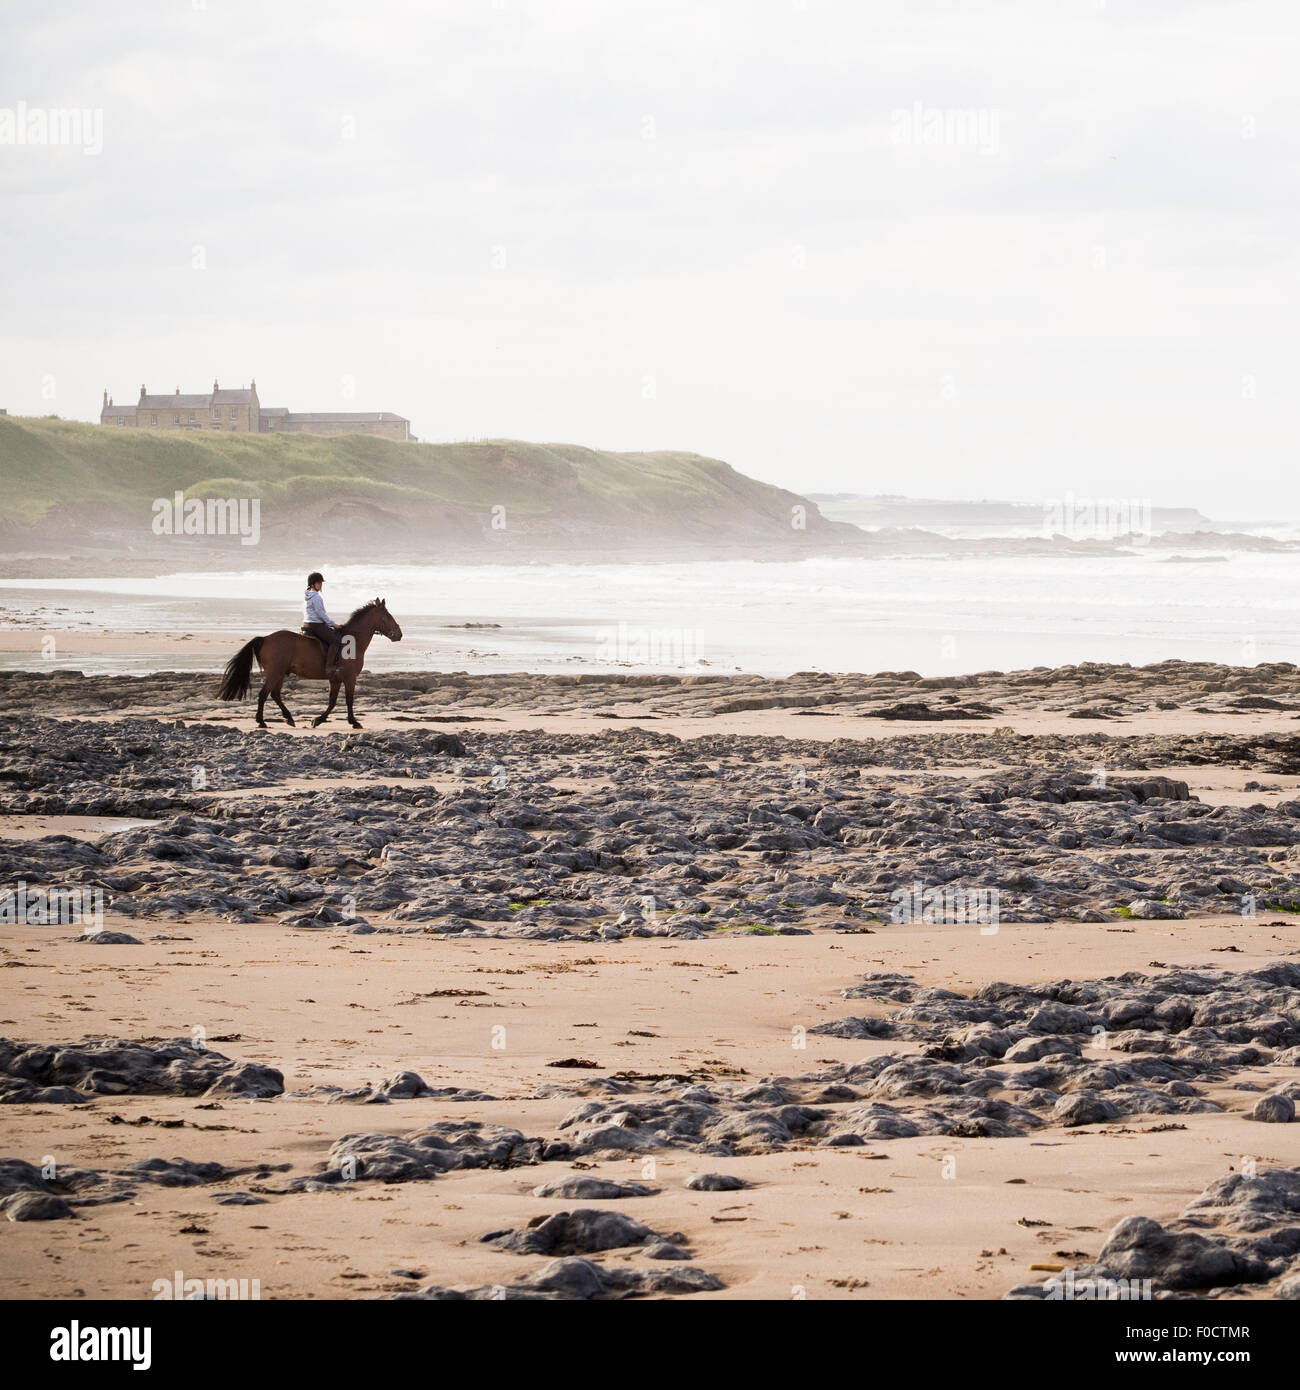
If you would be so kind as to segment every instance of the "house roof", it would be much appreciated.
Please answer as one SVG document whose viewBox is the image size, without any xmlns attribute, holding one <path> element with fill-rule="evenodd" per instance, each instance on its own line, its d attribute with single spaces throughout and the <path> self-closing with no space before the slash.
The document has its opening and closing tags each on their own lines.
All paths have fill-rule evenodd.
<svg viewBox="0 0 1300 1390">
<path fill-rule="evenodd" d="M 153 409 L 193 409 L 209 406 L 210 395 L 186 394 L 173 394 L 165 395 L 149 394 L 141 397 L 138 403 L 138 408 Z"/>
<path fill-rule="evenodd" d="M 313 412 L 309 413 L 287 412 L 287 419 L 293 423 L 382 423 L 386 422 L 409 423 L 405 417 L 389 412 Z"/>
<path fill-rule="evenodd" d="M 222 389 L 214 382 L 214 390 L 206 394 L 142 394 L 135 405 L 105 406 L 101 415 L 112 417 L 131 417 L 138 410 L 206 410 L 229 405 L 252 405 L 257 403 L 255 385 L 248 388 Z M 294 424 L 332 424 L 336 425 L 390 423 L 409 425 L 409 419 L 390 412 L 292 412 L 284 407 L 259 407 L 261 415 Z"/>
<path fill-rule="evenodd" d="M 221 389 L 214 384 L 214 389 L 211 393 L 197 394 L 187 393 L 153 394 L 142 393 L 138 403 L 139 408 L 162 409 L 192 409 L 235 404 L 252 404 L 256 402 L 255 388 Z"/>
</svg>

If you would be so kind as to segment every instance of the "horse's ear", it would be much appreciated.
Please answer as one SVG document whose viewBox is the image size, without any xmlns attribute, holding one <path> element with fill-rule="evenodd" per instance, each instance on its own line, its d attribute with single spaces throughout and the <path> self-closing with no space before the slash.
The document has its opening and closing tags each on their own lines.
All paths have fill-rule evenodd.
<svg viewBox="0 0 1300 1390">
<path fill-rule="evenodd" d="M 382 597 L 377 600 L 379 607 L 386 607 L 386 602 Z"/>
</svg>

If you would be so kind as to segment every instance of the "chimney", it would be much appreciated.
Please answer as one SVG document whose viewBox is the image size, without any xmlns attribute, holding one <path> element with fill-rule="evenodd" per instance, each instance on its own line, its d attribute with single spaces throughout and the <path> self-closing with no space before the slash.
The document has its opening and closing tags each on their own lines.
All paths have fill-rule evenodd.
<svg viewBox="0 0 1300 1390">
<path fill-rule="evenodd" d="M 213 391 L 215 393 L 220 390 L 218 381 L 214 376 Z"/>
<path fill-rule="evenodd" d="M 144 401 L 147 391 L 146 385 L 142 383 L 140 390 L 140 404 Z"/>
<path fill-rule="evenodd" d="M 109 404 L 109 400 L 108 393 L 105 387 L 103 395 L 103 404 L 106 408 Z"/>
<path fill-rule="evenodd" d="M 179 385 L 177 385 L 174 393 L 178 398 L 180 394 L 180 390 Z"/>
</svg>

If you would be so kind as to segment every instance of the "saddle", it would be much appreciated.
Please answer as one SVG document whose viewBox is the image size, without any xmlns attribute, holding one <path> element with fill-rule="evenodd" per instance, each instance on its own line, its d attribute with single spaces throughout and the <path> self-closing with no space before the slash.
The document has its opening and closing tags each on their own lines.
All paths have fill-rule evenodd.
<svg viewBox="0 0 1300 1390">
<path fill-rule="evenodd" d="M 300 626 L 299 630 L 299 634 L 316 640 L 321 644 L 323 657 L 328 658 L 331 642 L 327 639 L 314 632 L 309 630 L 306 624 Z"/>
</svg>

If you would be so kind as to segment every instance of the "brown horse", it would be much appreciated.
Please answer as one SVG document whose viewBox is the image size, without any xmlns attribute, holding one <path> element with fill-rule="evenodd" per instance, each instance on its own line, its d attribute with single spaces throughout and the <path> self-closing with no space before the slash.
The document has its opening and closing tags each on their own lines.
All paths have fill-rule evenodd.
<svg viewBox="0 0 1300 1390">
<path fill-rule="evenodd" d="M 354 728 L 362 727 L 354 716 L 353 704 L 356 681 L 363 667 L 365 653 L 375 631 L 395 642 L 402 640 L 402 629 L 388 611 L 384 599 L 377 598 L 355 611 L 337 630 L 342 646 L 339 676 L 326 676 L 325 655 L 321 642 L 313 636 L 281 629 L 264 637 L 253 637 L 227 664 L 216 696 L 223 701 L 242 700 L 248 693 L 254 659 L 263 670 L 264 678 L 258 700 L 256 725 L 265 729 L 264 706 L 269 694 L 291 727 L 295 722 L 279 694 L 288 673 L 309 680 L 330 680 L 329 702 L 325 710 L 313 720 L 313 728 L 324 722 L 335 707 L 340 684 L 344 685 L 348 723 Z"/>
</svg>

